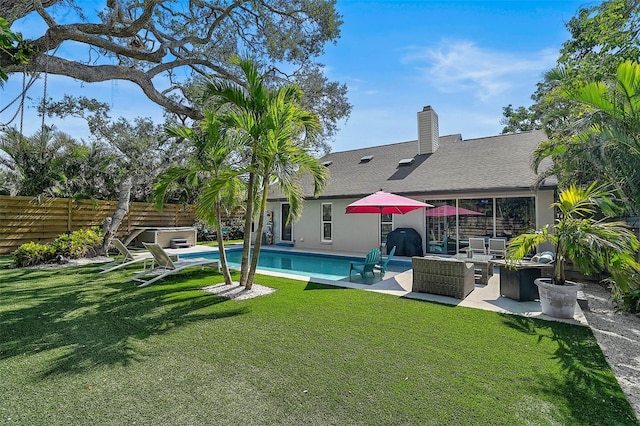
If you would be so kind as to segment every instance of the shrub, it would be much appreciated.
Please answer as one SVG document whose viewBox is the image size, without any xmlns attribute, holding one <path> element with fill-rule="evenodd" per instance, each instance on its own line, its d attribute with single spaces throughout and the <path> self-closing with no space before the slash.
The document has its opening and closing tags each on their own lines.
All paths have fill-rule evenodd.
<svg viewBox="0 0 640 426">
<path fill-rule="evenodd" d="M 102 238 L 100 230 L 96 227 L 91 229 L 83 229 L 75 231 L 69 234 L 64 234 L 58 237 L 52 244 L 55 250 L 56 254 L 67 258 L 76 259 L 89 256 L 94 256 L 96 252 L 96 248 L 101 242 Z"/>
<path fill-rule="evenodd" d="M 56 255 L 56 249 L 50 244 L 43 244 L 34 242 L 30 242 L 21 245 L 14 253 L 15 263 L 16 267 L 22 267 L 31 266 L 52 261 Z"/>
<path fill-rule="evenodd" d="M 629 268 L 614 268 L 611 272 L 611 276 L 604 281 L 609 287 L 611 291 L 613 300 L 616 304 L 618 309 L 627 312 L 636 313 L 640 313 L 640 275 L 636 271 Z"/>
<path fill-rule="evenodd" d="M 14 253 L 15 261 L 15 266 L 20 267 L 31 266 L 52 261 L 59 257 L 75 259 L 90 256 L 94 256 L 97 252 L 96 248 L 102 243 L 102 234 L 100 228 L 95 227 L 90 229 L 84 229 L 61 235 L 50 244 L 44 244 L 32 242 L 21 245 Z"/>
</svg>

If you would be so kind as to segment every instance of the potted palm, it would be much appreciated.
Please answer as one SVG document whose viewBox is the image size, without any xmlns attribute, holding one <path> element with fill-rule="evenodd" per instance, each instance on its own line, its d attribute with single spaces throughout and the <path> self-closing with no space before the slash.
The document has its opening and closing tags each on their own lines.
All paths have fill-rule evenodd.
<svg viewBox="0 0 640 426">
<path fill-rule="evenodd" d="M 539 291 L 542 313 L 559 318 L 573 318 L 577 299 L 578 284 L 566 279 L 566 265 L 569 260 L 576 269 L 585 275 L 605 271 L 610 272 L 614 278 L 624 279 L 624 275 L 640 269 L 635 257 L 640 244 L 635 236 L 623 221 L 611 221 L 615 213 L 615 200 L 609 191 L 593 183 L 587 189 L 572 186 L 560 192 L 558 198 L 551 206 L 557 210 L 557 217 L 553 226 L 548 225 L 538 231 L 519 235 L 509 243 L 506 257 L 508 263 L 519 261 L 537 248 L 540 244 L 549 243 L 555 247 L 555 263 L 552 278 L 539 278 L 534 281 Z"/>
</svg>

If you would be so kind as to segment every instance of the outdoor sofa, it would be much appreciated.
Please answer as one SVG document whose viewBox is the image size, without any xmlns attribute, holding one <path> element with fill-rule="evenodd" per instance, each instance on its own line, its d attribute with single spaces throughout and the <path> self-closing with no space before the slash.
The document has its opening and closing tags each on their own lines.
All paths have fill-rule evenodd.
<svg viewBox="0 0 640 426">
<path fill-rule="evenodd" d="M 475 288 L 474 267 L 473 263 L 467 263 L 463 260 L 430 256 L 423 257 L 412 257 L 413 273 L 413 280 L 412 291 L 436 294 L 454 297 L 459 299 L 463 299 Z"/>
</svg>

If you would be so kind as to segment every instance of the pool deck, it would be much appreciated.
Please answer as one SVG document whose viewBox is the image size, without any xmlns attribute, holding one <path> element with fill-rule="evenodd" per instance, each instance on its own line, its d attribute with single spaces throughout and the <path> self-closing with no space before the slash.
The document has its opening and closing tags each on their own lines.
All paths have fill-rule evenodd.
<svg viewBox="0 0 640 426">
<path fill-rule="evenodd" d="M 260 270 L 261 274 L 278 276 L 333 286 L 371 291 L 396 296 L 463 307 L 479 309 L 552 321 L 564 322 L 578 325 L 589 326 L 583 312 L 577 302 L 574 319 L 562 319 L 548 316 L 541 313 L 540 303 L 536 301 L 521 302 L 501 296 L 499 290 L 500 278 L 497 272 L 488 280 L 488 285 L 476 284 L 475 288 L 466 298 L 462 300 L 451 297 L 426 293 L 412 292 L 413 271 L 411 269 L 405 272 L 398 273 L 389 271 L 382 280 L 377 274 L 374 278 L 367 277 L 364 282 L 361 277 L 357 274 L 339 281 Z M 354 253 L 312 250 L 291 249 L 286 247 L 268 246 L 266 250 L 273 249 L 300 252 L 339 255 L 364 258 L 367 253 Z M 217 251 L 217 247 L 201 246 L 196 246 L 188 249 L 175 250 L 176 253 L 212 251 Z M 410 263 L 412 258 L 399 256 L 395 256 L 394 260 Z"/>
</svg>

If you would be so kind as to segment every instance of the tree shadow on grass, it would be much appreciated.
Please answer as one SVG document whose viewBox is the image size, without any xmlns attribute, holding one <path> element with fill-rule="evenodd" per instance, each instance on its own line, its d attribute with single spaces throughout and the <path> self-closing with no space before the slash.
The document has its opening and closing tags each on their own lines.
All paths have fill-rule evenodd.
<svg viewBox="0 0 640 426">
<path fill-rule="evenodd" d="M 0 270 L 1 276 L 9 276 L 12 284 L 18 283 L 26 281 L 32 281 L 35 279 L 41 279 L 54 278 L 58 276 L 63 276 L 71 274 L 78 275 L 91 275 L 96 274 L 99 272 L 95 265 L 89 265 L 85 266 L 52 268 L 17 268 L 13 267 Z"/>
<path fill-rule="evenodd" d="M 161 335 L 191 323 L 241 315 L 248 311 L 247 307 L 240 307 L 227 299 L 200 290 L 203 286 L 223 280 L 219 274 L 208 271 L 185 272 L 168 277 L 152 286 L 142 289 L 126 281 L 132 273 L 99 275 L 92 266 L 40 271 L 33 275 L 17 269 L 13 274 L 3 270 L 0 281 L 0 360 L 22 355 L 50 351 L 53 358 L 50 366 L 40 374 L 45 376 L 74 373 L 105 365 L 124 365 L 145 357 L 142 341 L 152 336 Z"/>
<path fill-rule="evenodd" d="M 548 374 L 532 384 L 536 388 L 535 392 L 547 394 L 554 400 L 565 400 L 578 424 L 638 424 L 634 411 L 625 396 L 590 328 L 571 324 L 534 319 L 511 315 L 503 315 L 505 324 L 518 331 L 535 336 L 538 343 L 547 340 L 552 342 L 556 348 L 552 356 L 564 374 L 560 375 Z"/>
<path fill-rule="evenodd" d="M 326 284 L 316 283 L 311 281 L 306 284 L 304 291 L 309 290 L 343 290 L 347 289 L 347 288 L 339 286 L 335 286 Z"/>
</svg>

